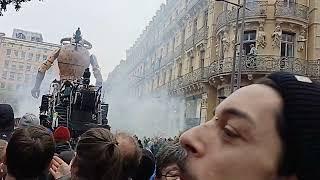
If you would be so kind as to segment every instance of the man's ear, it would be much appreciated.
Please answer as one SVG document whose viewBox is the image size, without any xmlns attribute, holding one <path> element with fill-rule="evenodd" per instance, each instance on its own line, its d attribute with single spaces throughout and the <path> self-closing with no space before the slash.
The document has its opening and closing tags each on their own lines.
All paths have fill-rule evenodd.
<svg viewBox="0 0 320 180">
<path fill-rule="evenodd" d="M 299 180 L 296 175 L 291 175 L 293 176 L 280 177 L 278 180 Z"/>
</svg>

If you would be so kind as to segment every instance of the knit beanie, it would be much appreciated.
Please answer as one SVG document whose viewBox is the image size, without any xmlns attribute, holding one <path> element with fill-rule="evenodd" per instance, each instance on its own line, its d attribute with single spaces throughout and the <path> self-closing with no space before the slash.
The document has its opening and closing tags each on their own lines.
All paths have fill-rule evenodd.
<svg viewBox="0 0 320 180">
<path fill-rule="evenodd" d="M 66 127 L 61 126 L 59 127 L 54 131 L 54 136 L 53 134 L 55 141 L 69 141 L 71 137 L 69 129 Z"/>
<path fill-rule="evenodd" d="M 290 73 L 282 72 L 277 72 L 269 75 L 268 78 L 272 80 L 276 84 L 276 88 L 283 100 L 284 105 L 283 108 L 283 119 L 280 136 L 281 136 L 284 147 L 284 154 L 281 171 L 282 175 L 297 175 L 299 180 L 311 180 L 320 179 L 320 100 L 320 84 L 311 80 L 307 77 L 295 75 Z"/>
<path fill-rule="evenodd" d="M 22 128 L 26 128 L 31 126 L 40 125 L 40 120 L 37 116 L 33 114 L 28 113 L 23 116 L 22 117 L 20 120 L 19 127 Z"/>
</svg>

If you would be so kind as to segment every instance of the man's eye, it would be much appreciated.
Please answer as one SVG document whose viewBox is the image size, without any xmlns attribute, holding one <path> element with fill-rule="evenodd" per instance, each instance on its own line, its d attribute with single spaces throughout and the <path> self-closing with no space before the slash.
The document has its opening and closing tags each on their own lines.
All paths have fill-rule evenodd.
<svg viewBox="0 0 320 180">
<path fill-rule="evenodd" d="M 230 126 L 230 125 L 226 125 L 223 129 L 225 135 L 231 138 L 237 138 L 241 136 L 234 130 L 235 129 Z"/>
</svg>

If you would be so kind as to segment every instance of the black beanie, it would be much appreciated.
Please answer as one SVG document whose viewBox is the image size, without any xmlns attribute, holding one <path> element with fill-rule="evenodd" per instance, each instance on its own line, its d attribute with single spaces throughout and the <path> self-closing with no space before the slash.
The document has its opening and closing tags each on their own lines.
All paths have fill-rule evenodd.
<svg viewBox="0 0 320 180">
<path fill-rule="evenodd" d="M 0 104 L 0 139 L 7 140 L 10 138 L 12 131 L 13 133 L 14 127 L 14 113 L 12 107 L 8 104 Z"/>
<path fill-rule="evenodd" d="M 282 97 L 284 105 L 283 110 L 283 127 L 281 127 L 282 139 L 284 146 L 283 168 L 281 173 L 287 173 L 284 175 L 297 175 L 299 180 L 313 180 L 320 179 L 320 84 L 311 80 L 309 78 L 284 72 L 277 72 L 269 75 L 268 78 L 272 80 L 276 84 L 276 88 Z"/>
</svg>

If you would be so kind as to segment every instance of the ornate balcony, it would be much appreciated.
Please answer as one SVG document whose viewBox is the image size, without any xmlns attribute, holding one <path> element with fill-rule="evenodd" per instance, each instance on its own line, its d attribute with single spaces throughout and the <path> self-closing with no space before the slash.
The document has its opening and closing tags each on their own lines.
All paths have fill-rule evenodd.
<svg viewBox="0 0 320 180">
<path fill-rule="evenodd" d="M 320 80 L 320 61 L 319 59 L 317 60 L 308 61 L 307 76 L 311 78 L 316 80 Z"/>
<path fill-rule="evenodd" d="M 254 2 L 250 2 L 246 4 L 246 7 L 251 10 L 246 10 L 246 19 L 253 18 L 257 18 L 266 17 L 267 15 L 267 1 L 258 1 Z M 223 26 L 227 26 L 226 25 L 236 21 L 237 13 L 237 8 L 235 8 L 232 10 L 224 11 L 220 14 L 218 15 L 217 20 L 217 30 L 221 29 Z M 242 12 L 240 11 L 239 21 L 240 20 L 242 19 Z"/>
<path fill-rule="evenodd" d="M 194 44 L 197 44 L 203 40 L 204 40 L 208 37 L 207 36 L 208 31 L 207 33 L 207 27 L 202 27 L 202 28 L 198 30 L 195 34 L 194 40 Z"/>
<path fill-rule="evenodd" d="M 194 44 L 194 35 L 191 35 L 186 41 L 184 46 L 184 50 L 186 50 L 186 51 L 192 48 Z"/>
<path fill-rule="evenodd" d="M 283 1 L 277 1 L 275 4 L 275 17 L 284 17 L 288 18 L 299 19 L 303 21 L 308 21 L 309 15 L 308 17 L 309 8 L 306 6 L 301 4 L 295 3 L 291 3 L 289 4 Z"/>
<path fill-rule="evenodd" d="M 268 55 L 258 55 L 254 56 L 247 56 L 243 57 L 242 62 L 242 74 L 268 74 L 277 71 L 281 71 L 290 72 L 296 74 L 308 76 L 314 79 L 319 79 L 320 75 L 320 60 L 312 61 L 305 61 L 307 60 L 291 57 L 283 57 Z M 229 75 L 232 73 L 232 57 L 220 61 L 216 61 L 211 64 L 209 72 L 209 76 L 212 77 L 218 76 Z M 236 65 L 236 70 L 238 67 L 238 62 Z"/>
<path fill-rule="evenodd" d="M 172 90 L 176 90 L 199 82 L 204 82 L 208 81 L 209 73 L 209 67 L 203 67 L 205 68 L 200 68 L 196 70 L 174 80 L 169 83 L 169 89 Z"/>
</svg>

